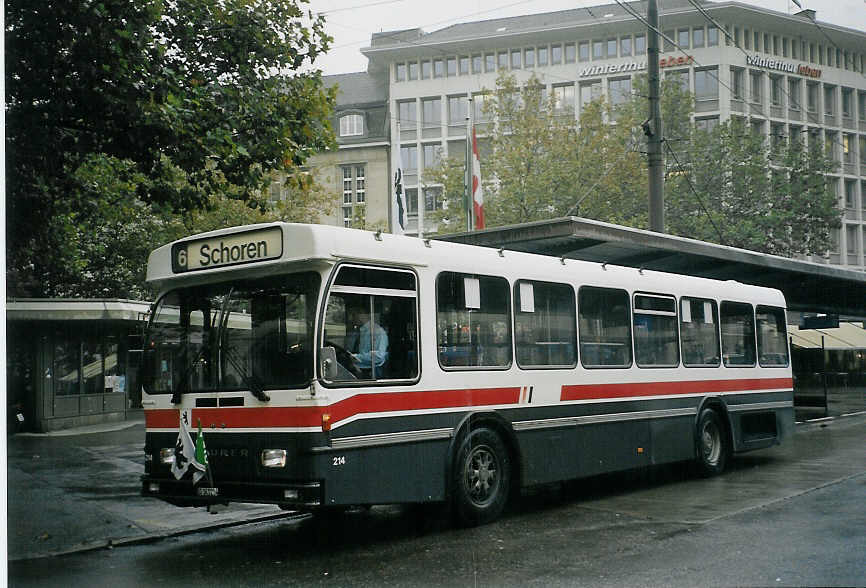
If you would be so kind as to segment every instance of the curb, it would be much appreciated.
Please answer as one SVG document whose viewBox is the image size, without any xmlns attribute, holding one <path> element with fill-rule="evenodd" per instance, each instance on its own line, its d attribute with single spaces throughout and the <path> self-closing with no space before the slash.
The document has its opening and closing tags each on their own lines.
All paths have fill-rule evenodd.
<svg viewBox="0 0 866 588">
<path fill-rule="evenodd" d="M 836 421 L 840 421 L 858 417 L 866 416 L 866 411 L 857 411 L 859 412 L 845 413 L 840 415 L 816 418 L 803 421 L 796 421 L 795 424 L 796 428 L 804 428 L 825 427 Z"/>
<path fill-rule="evenodd" d="M 94 541 L 76 546 L 44 553 L 33 557 L 9 557 L 9 562 L 17 562 L 32 561 L 47 558 L 113 548 L 117 547 L 151 543 L 170 538 L 202 532 L 234 527 L 252 523 L 259 523 L 285 519 L 291 521 L 300 521 L 313 516 L 308 513 L 300 513 L 296 511 L 282 513 L 252 516 L 245 519 L 219 522 L 210 524 L 192 526 L 150 533 L 144 535 Z"/>
</svg>

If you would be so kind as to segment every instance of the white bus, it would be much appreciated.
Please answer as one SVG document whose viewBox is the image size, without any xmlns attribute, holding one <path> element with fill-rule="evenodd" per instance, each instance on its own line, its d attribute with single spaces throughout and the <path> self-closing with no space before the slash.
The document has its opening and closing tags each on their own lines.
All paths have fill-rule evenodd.
<svg viewBox="0 0 866 588">
<path fill-rule="evenodd" d="M 451 502 L 458 522 L 481 524 L 498 518 L 510 494 L 523 487 L 670 462 L 691 461 L 705 476 L 721 473 L 733 454 L 778 444 L 793 428 L 792 378 L 783 294 L 773 289 L 639 269 L 333 227 L 277 223 L 220 230 L 177 241 L 151 253 L 147 279 L 160 290 L 145 337 L 143 402 L 146 416 L 146 464 L 142 493 L 185 507 L 231 502 L 271 503 L 295 510 L 390 503 Z M 211 473 L 194 485 L 190 475 L 176 480 L 171 471 L 182 410 L 203 426 Z"/>
</svg>

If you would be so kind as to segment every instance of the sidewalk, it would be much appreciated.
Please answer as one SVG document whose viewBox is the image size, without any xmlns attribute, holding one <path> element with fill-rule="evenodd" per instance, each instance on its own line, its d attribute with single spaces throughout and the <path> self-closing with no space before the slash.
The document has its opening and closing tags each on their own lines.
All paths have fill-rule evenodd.
<svg viewBox="0 0 866 588">
<path fill-rule="evenodd" d="M 9 560 L 29 559 L 158 539 L 213 528 L 217 528 L 257 521 L 296 516 L 271 505 L 232 504 L 216 515 L 201 508 L 180 508 L 140 494 L 140 477 L 143 473 L 144 422 L 137 420 L 56 432 L 44 435 L 22 434 L 7 437 L 8 479 L 7 543 Z"/>
</svg>

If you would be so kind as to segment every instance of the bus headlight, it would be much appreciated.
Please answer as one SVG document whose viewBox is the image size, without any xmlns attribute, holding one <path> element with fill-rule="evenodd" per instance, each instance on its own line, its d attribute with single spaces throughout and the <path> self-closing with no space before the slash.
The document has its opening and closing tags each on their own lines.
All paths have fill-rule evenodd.
<svg viewBox="0 0 866 588">
<path fill-rule="evenodd" d="M 175 461 L 175 448 L 171 447 L 172 448 L 162 448 L 160 451 L 160 463 L 167 465 L 172 465 Z"/>
<path fill-rule="evenodd" d="M 261 462 L 263 467 L 278 468 L 285 467 L 287 454 L 286 449 L 264 449 L 261 454 Z"/>
</svg>

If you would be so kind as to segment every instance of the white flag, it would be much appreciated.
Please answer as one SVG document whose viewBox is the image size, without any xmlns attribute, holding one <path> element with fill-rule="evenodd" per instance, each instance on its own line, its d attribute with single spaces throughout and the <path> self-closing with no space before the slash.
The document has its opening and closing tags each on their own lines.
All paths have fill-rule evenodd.
<svg viewBox="0 0 866 588">
<path fill-rule="evenodd" d="M 194 477 L 194 483 L 197 483 L 206 470 L 206 465 L 199 463 L 196 459 L 196 449 L 190 435 L 191 409 L 180 409 L 179 418 L 179 431 L 176 443 L 174 461 L 172 465 L 171 470 L 176 479 L 181 479 L 186 473 L 191 464 L 196 471 Z"/>
<path fill-rule="evenodd" d="M 471 136 L 472 163 L 471 194 L 472 198 L 471 207 L 474 213 L 474 218 L 473 227 L 476 229 L 485 229 L 485 219 L 483 201 L 483 190 L 481 182 L 481 177 L 480 158 L 474 125 L 473 124 Z"/>
<path fill-rule="evenodd" d="M 404 234 L 407 220 L 407 211 L 402 179 L 402 171 L 399 167 L 395 174 L 394 190 L 395 194 L 394 211 L 395 220 L 393 228 L 393 234 Z"/>
</svg>

